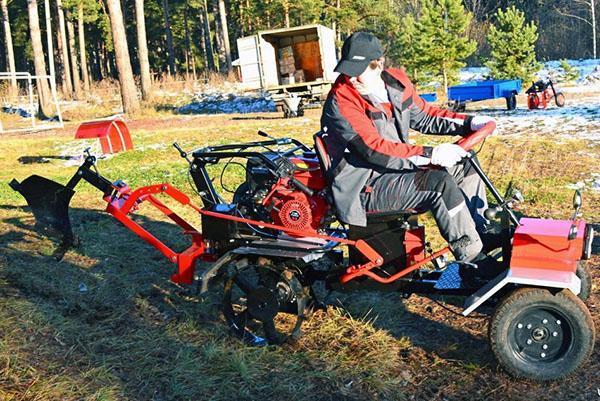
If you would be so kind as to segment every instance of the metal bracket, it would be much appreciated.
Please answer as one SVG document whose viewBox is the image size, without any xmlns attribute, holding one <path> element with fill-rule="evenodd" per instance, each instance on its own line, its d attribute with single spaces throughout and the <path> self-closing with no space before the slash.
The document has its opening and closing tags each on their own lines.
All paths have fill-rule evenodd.
<svg viewBox="0 0 600 401">
<path fill-rule="evenodd" d="M 528 268 L 511 268 L 498 276 L 479 289 L 478 291 L 466 299 L 462 315 L 467 316 L 504 287 L 508 284 L 517 284 L 529 286 L 570 289 L 577 296 L 581 290 L 581 282 L 575 273 L 556 270 Z"/>
</svg>

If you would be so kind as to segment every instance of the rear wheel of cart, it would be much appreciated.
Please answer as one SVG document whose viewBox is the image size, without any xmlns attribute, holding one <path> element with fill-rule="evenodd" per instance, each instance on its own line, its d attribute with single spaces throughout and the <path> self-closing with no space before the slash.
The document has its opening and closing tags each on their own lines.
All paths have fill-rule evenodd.
<svg viewBox="0 0 600 401">
<path fill-rule="evenodd" d="M 584 301 L 584 302 L 588 300 L 591 293 L 592 280 L 590 270 L 587 264 L 583 261 L 579 261 L 577 266 L 576 273 L 577 277 L 581 280 L 581 289 L 578 295 L 579 298 Z"/>
<path fill-rule="evenodd" d="M 510 110 L 515 110 L 517 105 L 517 100 L 516 95 L 514 92 L 511 96 L 506 98 L 507 109 Z"/>
<path fill-rule="evenodd" d="M 562 92 L 558 92 L 555 97 L 555 102 L 558 107 L 564 107 L 565 103 L 565 97 L 563 93 Z"/>
<path fill-rule="evenodd" d="M 462 102 L 457 100 L 453 102 L 449 102 L 448 105 L 451 109 L 452 111 L 457 112 L 464 112 L 466 109 L 466 102 Z"/>
<path fill-rule="evenodd" d="M 538 288 L 522 288 L 514 291 L 501 301 L 491 319 L 489 329 L 489 337 L 492 350 L 501 366 L 512 375 L 540 381 L 554 380 L 568 376 L 580 367 L 592 354 L 595 338 L 594 324 L 590 313 L 583 302 L 567 289 L 554 294 L 546 289 Z"/>
<path fill-rule="evenodd" d="M 540 99 L 538 95 L 535 93 L 530 93 L 528 97 L 528 108 L 531 110 L 537 109 L 538 108 L 540 103 Z"/>
</svg>

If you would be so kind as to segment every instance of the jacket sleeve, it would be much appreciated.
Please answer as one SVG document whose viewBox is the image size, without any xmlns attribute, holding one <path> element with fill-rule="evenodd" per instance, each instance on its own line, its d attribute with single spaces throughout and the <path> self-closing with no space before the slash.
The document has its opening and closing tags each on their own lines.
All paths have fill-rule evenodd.
<svg viewBox="0 0 600 401">
<path fill-rule="evenodd" d="M 464 114 L 456 113 L 446 109 L 442 109 L 431 105 L 419 96 L 411 82 L 407 78 L 401 82 L 405 87 L 405 102 L 409 103 L 410 117 L 410 128 L 425 134 L 454 135 L 459 135 L 463 136 L 471 133 L 470 124 L 472 117 Z"/>
<path fill-rule="evenodd" d="M 384 168 L 398 170 L 412 167 L 408 159 L 416 156 L 431 157 L 432 147 L 414 146 L 398 141 L 398 142 L 387 140 L 380 136 L 374 124 L 360 104 L 356 100 L 337 93 L 328 100 L 324 110 L 323 127 L 331 135 L 341 135 L 349 150 L 355 155 L 374 165 Z"/>
</svg>

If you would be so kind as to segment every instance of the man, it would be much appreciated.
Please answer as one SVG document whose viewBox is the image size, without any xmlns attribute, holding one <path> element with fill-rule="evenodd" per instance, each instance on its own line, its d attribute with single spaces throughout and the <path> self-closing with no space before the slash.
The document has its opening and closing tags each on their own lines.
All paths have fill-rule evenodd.
<svg viewBox="0 0 600 401">
<path fill-rule="evenodd" d="M 482 213 L 487 207 L 485 187 L 469 163 L 459 163 L 468 154 L 457 145 L 447 143 L 432 147 L 411 145 L 408 140 L 409 128 L 428 134 L 466 135 L 484 126 L 491 119 L 484 117 L 472 117 L 433 107 L 418 96 L 410 80 L 402 70 L 383 68 L 384 59 L 380 41 L 370 33 L 356 32 L 344 41 L 341 59 L 335 69 L 340 75 L 332 87 L 325 104 L 321 121 L 323 140 L 331 159 L 330 177 L 332 193 L 339 218 L 348 224 L 365 226 L 367 212 L 412 209 L 432 212 L 442 235 L 448 242 L 457 260 L 476 263 L 482 270 L 481 274 L 495 275 L 499 268 L 496 262 L 481 252 L 483 245 L 478 230 L 483 232 L 486 221 Z"/>
</svg>

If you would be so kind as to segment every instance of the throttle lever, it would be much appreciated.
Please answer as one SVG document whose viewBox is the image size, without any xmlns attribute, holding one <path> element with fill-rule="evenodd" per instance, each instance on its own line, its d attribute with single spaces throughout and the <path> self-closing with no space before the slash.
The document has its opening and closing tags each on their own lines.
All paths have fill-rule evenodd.
<svg viewBox="0 0 600 401">
<path fill-rule="evenodd" d="M 191 162 L 188 158 L 188 154 L 181 148 L 177 142 L 174 142 L 173 145 L 174 148 L 179 152 L 180 156 L 188 161 L 188 163 L 192 163 Z"/>
</svg>

